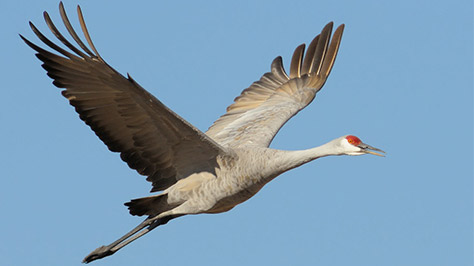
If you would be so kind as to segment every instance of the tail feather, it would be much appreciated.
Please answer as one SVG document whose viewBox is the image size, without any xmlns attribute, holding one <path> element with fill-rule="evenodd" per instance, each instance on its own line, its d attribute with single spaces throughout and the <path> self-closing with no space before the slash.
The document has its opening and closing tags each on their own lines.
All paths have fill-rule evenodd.
<svg viewBox="0 0 474 266">
<path fill-rule="evenodd" d="M 166 211 L 173 209 L 177 205 L 170 205 L 167 200 L 169 196 L 166 194 L 157 195 L 143 198 L 134 199 L 128 202 L 123 205 L 127 206 L 131 215 L 140 216 L 146 215 L 150 216 L 154 216 Z"/>
</svg>

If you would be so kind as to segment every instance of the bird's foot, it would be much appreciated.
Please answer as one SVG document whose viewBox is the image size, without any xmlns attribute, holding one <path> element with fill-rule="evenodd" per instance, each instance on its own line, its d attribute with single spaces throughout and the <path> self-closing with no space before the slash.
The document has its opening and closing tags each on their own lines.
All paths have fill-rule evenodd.
<svg viewBox="0 0 474 266">
<path fill-rule="evenodd" d="M 83 259 L 83 263 L 89 263 L 95 260 L 100 259 L 113 254 L 115 252 L 112 252 L 108 246 L 101 246 L 93 251 Z"/>
</svg>

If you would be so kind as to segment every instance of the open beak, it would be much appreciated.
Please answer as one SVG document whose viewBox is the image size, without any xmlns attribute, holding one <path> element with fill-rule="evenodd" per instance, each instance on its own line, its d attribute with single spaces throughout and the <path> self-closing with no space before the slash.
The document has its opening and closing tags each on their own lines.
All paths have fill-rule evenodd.
<svg viewBox="0 0 474 266">
<path fill-rule="evenodd" d="M 361 144 L 357 146 L 362 149 L 362 152 L 364 152 L 368 154 L 371 154 L 383 157 L 385 157 L 385 155 L 381 153 L 385 153 L 385 152 L 377 148 L 376 148 L 364 143 L 361 143 Z M 377 153 L 378 152 L 380 153 Z"/>
</svg>

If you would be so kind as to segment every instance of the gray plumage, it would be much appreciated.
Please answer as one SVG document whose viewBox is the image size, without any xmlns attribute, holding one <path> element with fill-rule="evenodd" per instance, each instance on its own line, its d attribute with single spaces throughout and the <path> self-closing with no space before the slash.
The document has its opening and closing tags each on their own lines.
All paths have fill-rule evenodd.
<svg viewBox="0 0 474 266">
<path fill-rule="evenodd" d="M 284 151 L 267 148 L 276 134 L 287 121 L 310 103 L 324 84 L 333 66 L 342 36 L 344 25 L 339 26 L 331 37 L 333 22 L 327 24 L 322 31 L 310 44 L 306 53 L 304 44 L 297 47 L 292 57 L 289 76 L 284 70 L 281 56 L 277 57 L 271 65 L 271 70 L 242 92 L 227 109 L 226 113 L 215 122 L 206 133 L 200 131 L 168 108 L 134 81 L 130 76 L 124 77 L 106 63 L 96 50 L 89 35 L 79 5 L 77 10 L 80 24 L 88 46 L 83 43 L 69 22 L 62 3 L 60 3 L 60 13 L 67 30 L 80 49 L 68 41 L 55 27 L 48 14 L 44 12 L 45 21 L 51 31 L 70 51 L 61 48 L 48 39 L 30 22 L 33 31 L 41 41 L 61 55 L 50 52 L 34 44 L 20 35 L 23 40 L 37 52 L 36 56 L 43 62 L 43 66 L 57 87 L 66 89 L 61 92 L 75 108 L 81 118 L 113 152 L 119 152 L 125 162 L 152 183 L 152 192 L 163 191 L 157 195 L 133 200 L 126 203 L 132 215 L 149 216 L 140 225 L 113 243 L 95 250 L 84 259 L 86 263 L 110 255 L 141 236 L 174 218 L 189 214 L 225 212 L 253 196 L 267 183 L 282 173 L 317 158 L 330 155 L 359 155 L 368 153 L 381 155 L 372 151 L 382 151 L 363 143 L 355 136 L 343 136 L 319 147 L 300 151 Z"/>
</svg>

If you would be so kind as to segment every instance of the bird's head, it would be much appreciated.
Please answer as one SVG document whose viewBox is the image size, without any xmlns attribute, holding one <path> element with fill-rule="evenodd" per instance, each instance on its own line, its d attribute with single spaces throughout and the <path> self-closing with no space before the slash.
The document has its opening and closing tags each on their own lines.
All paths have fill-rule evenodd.
<svg viewBox="0 0 474 266">
<path fill-rule="evenodd" d="M 347 135 L 340 138 L 340 145 L 342 149 L 343 154 L 350 155 L 356 155 L 371 154 L 384 157 L 385 152 L 377 148 L 371 146 L 362 142 L 358 137 L 351 135 Z"/>
</svg>

